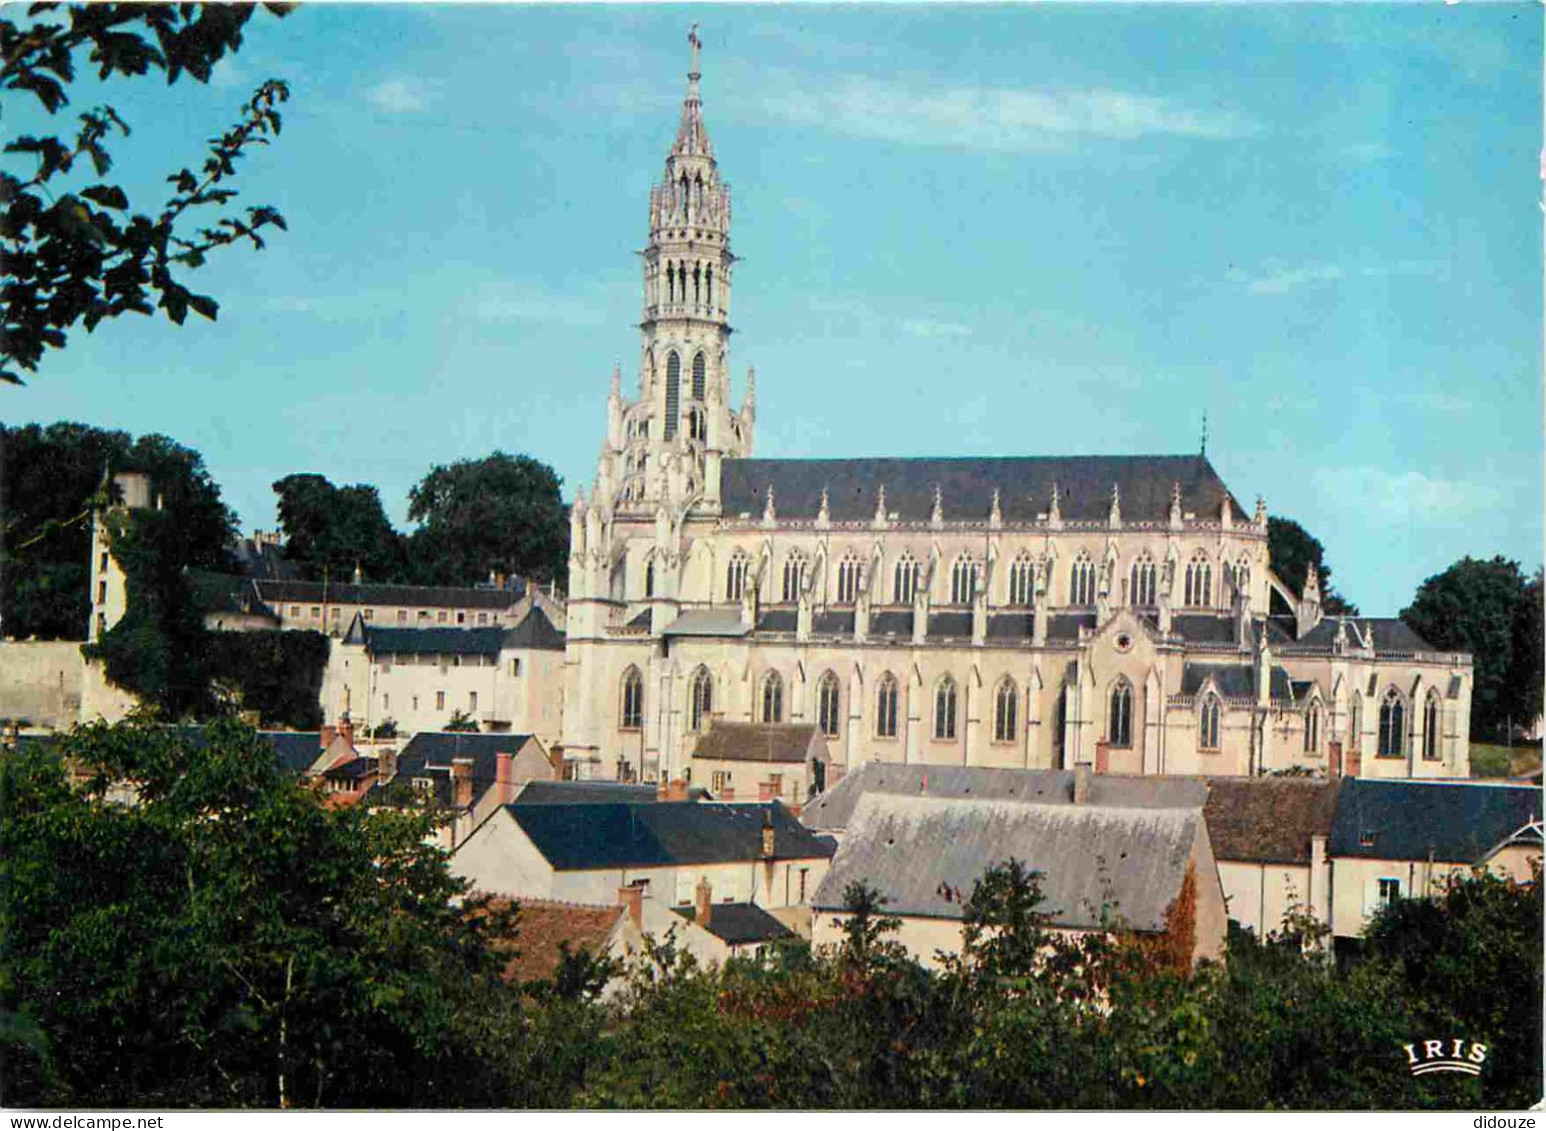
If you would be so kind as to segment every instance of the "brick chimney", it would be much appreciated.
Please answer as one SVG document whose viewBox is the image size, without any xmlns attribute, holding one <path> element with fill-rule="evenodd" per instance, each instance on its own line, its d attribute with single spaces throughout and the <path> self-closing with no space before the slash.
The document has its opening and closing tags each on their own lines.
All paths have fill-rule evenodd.
<svg viewBox="0 0 1546 1131">
<path fill-rule="evenodd" d="M 513 774 L 513 754 L 501 751 L 496 754 L 496 784 L 498 801 L 500 805 L 508 804 L 513 800 L 515 784 Z"/>
<path fill-rule="evenodd" d="M 776 836 L 770 808 L 764 812 L 764 821 L 761 833 L 761 854 L 764 859 L 771 859 L 775 856 L 776 842 Z"/>
<path fill-rule="evenodd" d="M 472 777 L 473 759 L 469 757 L 459 757 L 452 760 L 451 775 L 453 791 L 453 805 L 462 808 L 469 808 L 472 803 L 473 784 Z"/>
<path fill-rule="evenodd" d="M 629 917 L 636 929 L 642 929 L 642 905 L 644 890 L 641 885 L 630 885 L 617 888 L 617 900 L 619 904 L 627 909 Z"/>
<path fill-rule="evenodd" d="M 711 921 L 713 902 L 713 888 L 707 877 L 702 877 L 695 888 L 695 915 L 698 925 L 707 928 Z"/>
<path fill-rule="evenodd" d="M 347 743 L 353 746 L 355 739 L 355 728 L 350 714 L 346 711 L 341 717 L 337 727 L 337 734 L 343 737 Z"/>
<path fill-rule="evenodd" d="M 330 746 L 337 734 L 337 730 L 332 724 L 324 724 L 321 729 L 319 737 L 319 749 L 325 749 Z"/>
<path fill-rule="evenodd" d="M 378 769 L 378 781 L 383 785 L 388 783 L 397 775 L 397 755 L 394 748 L 385 748 L 377 751 Z"/>
<path fill-rule="evenodd" d="M 1088 804 L 1091 779 L 1091 766 L 1087 763 L 1078 763 L 1074 769 L 1073 792 L 1073 803 L 1080 805 Z"/>
</svg>

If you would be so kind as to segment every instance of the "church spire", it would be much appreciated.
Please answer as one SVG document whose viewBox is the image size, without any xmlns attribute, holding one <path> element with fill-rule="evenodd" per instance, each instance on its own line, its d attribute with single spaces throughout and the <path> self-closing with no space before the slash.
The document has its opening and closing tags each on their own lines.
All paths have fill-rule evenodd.
<svg viewBox="0 0 1546 1131">
<path fill-rule="evenodd" d="M 682 110 L 681 121 L 672 153 L 679 156 L 684 155 L 712 157 L 712 148 L 703 125 L 701 97 L 699 87 L 701 41 L 697 34 L 697 24 L 693 24 L 688 37 L 691 48 L 691 63 L 688 75 L 688 87 Z"/>
</svg>

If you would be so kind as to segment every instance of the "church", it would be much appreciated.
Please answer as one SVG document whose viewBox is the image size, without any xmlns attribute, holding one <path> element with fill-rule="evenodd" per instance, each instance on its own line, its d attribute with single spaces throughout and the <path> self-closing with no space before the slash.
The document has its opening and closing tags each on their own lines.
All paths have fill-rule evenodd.
<svg viewBox="0 0 1546 1131">
<path fill-rule="evenodd" d="M 755 459 L 755 372 L 748 368 L 737 405 L 731 382 L 732 208 L 704 123 L 695 35 L 680 124 L 649 202 L 637 395 L 624 397 L 621 372 L 613 371 L 596 478 L 572 505 L 561 748 L 571 775 L 630 780 L 690 779 L 694 746 L 717 723 L 797 723 L 820 728 L 836 775 L 870 762 L 1065 769 L 1087 764 L 1098 773 L 1212 775 L 1303 773 L 1390 778 L 1468 778 L 1471 657 L 1436 651 L 1397 619 L 1324 617 L 1314 571 L 1297 594 L 1272 572 L 1264 500 L 1245 506 L 1202 454 L 815 459 Z"/>
</svg>

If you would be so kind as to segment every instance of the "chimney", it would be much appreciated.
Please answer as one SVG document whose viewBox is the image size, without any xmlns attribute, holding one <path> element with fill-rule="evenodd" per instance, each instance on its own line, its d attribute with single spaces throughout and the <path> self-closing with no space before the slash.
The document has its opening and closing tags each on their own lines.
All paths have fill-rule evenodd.
<svg viewBox="0 0 1546 1131">
<path fill-rule="evenodd" d="M 497 794 L 500 805 L 509 804 L 513 799 L 514 790 L 513 765 L 513 754 L 501 751 L 496 754 L 496 776 Z"/>
<path fill-rule="evenodd" d="M 460 808 L 469 808 L 472 803 L 473 784 L 471 775 L 474 761 L 471 757 L 459 757 L 452 759 L 451 776 L 453 791 L 453 804 Z"/>
<path fill-rule="evenodd" d="M 320 739 L 319 749 L 325 749 L 331 745 L 338 732 L 334 726 L 329 724 L 324 724 L 321 729 L 319 737 Z"/>
<path fill-rule="evenodd" d="M 386 748 L 377 752 L 378 768 L 378 781 L 384 785 L 390 782 L 397 776 L 397 756 L 394 748 Z"/>
<path fill-rule="evenodd" d="M 761 833 L 761 854 L 764 859 L 771 859 L 775 856 L 776 840 L 775 830 L 772 819 L 772 811 L 771 807 L 764 812 L 764 821 Z"/>
<path fill-rule="evenodd" d="M 1088 804 L 1091 779 L 1091 766 L 1087 763 L 1077 763 L 1074 769 L 1073 792 L 1073 803 L 1077 805 Z"/>
<path fill-rule="evenodd" d="M 707 877 L 702 877 L 695 888 L 695 917 L 698 925 L 707 928 L 712 919 L 713 891 L 712 886 Z"/>
<path fill-rule="evenodd" d="M 341 717 L 336 731 L 350 746 L 354 746 L 355 736 L 355 727 L 349 714 L 346 710 Z"/>
<path fill-rule="evenodd" d="M 642 886 L 636 884 L 617 888 L 617 900 L 619 904 L 627 909 L 629 917 L 636 929 L 642 930 L 642 905 L 644 890 Z"/>
</svg>

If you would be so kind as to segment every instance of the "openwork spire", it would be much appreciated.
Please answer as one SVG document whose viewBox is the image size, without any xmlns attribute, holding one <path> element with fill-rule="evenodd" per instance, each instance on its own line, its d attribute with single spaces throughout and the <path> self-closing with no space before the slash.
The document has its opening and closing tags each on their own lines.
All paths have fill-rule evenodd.
<svg viewBox="0 0 1546 1131">
<path fill-rule="evenodd" d="M 713 152 L 703 124 L 701 99 L 699 87 L 701 42 L 693 24 L 688 37 L 691 48 L 691 68 L 688 74 L 688 87 L 682 110 L 681 121 L 672 153 L 679 156 L 688 155 L 712 157 Z"/>
</svg>

